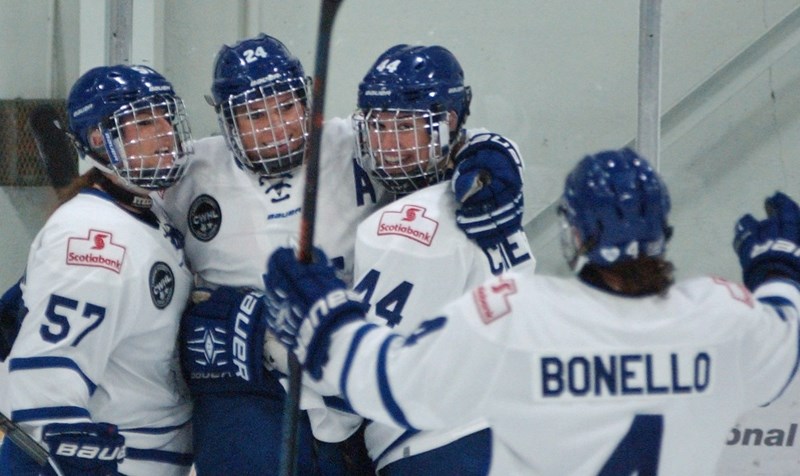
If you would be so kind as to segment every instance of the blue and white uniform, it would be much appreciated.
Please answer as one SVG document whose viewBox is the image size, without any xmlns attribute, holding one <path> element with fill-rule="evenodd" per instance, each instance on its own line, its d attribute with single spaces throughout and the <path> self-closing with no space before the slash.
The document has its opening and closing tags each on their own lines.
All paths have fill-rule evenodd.
<svg viewBox="0 0 800 476">
<path fill-rule="evenodd" d="M 182 180 L 165 192 L 164 196 L 154 196 L 186 237 L 186 257 L 201 286 L 212 287 L 227 286 L 263 290 L 263 273 L 266 260 L 276 248 L 298 242 L 306 168 L 302 166 L 277 178 L 261 177 L 241 167 L 231 154 L 222 135 L 198 140 L 194 145 L 195 153 Z M 354 230 L 358 223 L 372 212 L 385 194 L 372 184 L 368 176 L 354 160 L 354 138 L 350 118 L 333 118 L 325 122 L 322 135 L 314 245 L 323 249 L 336 264 L 342 276 L 349 284 L 352 280 L 353 266 Z M 321 441 L 340 442 L 358 429 L 359 418 L 330 410 L 322 398 L 311 389 L 304 386 L 300 406 L 307 410 L 314 436 Z M 263 433 L 262 438 L 269 441 L 259 452 L 270 451 L 278 459 L 283 394 L 275 394 L 272 434 L 264 422 L 253 424 Z M 238 405 L 234 399 L 207 405 L 211 412 L 225 411 L 223 404 Z M 222 445 L 228 436 L 214 429 Z M 281 377 L 281 383 L 286 389 L 288 381 Z"/>
<path fill-rule="evenodd" d="M 324 383 L 340 390 L 357 412 L 372 420 L 419 429 L 448 428 L 485 417 L 500 444 L 494 447 L 492 474 L 561 475 L 659 474 L 663 476 L 712 475 L 727 435 L 739 414 L 780 397 L 798 370 L 798 310 L 800 294 L 794 282 L 770 281 L 751 294 L 742 285 L 715 278 L 697 278 L 673 285 L 666 296 L 625 297 L 600 290 L 576 280 L 510 272 L 491 280 L 450 304 L 406 338 L 388 328 L 358 322 L 348 323 L 333 334 L 329 361 L 324 370 Z"/>
<path fill-rule="evenodd" d="M 449 180 L 420 190 L 393 202 L 374 213 L 358 227 L 355 254 L 356 291 L 370 304 L 367 320 L 392 327 L 393 331 L 406 335 L 413 333 L 427 316 L 432 315 L 444 304 L 455 299 L 495 274 L 512 269 L 533 273 L 535 262 L 525 233 L 520 229 L 492 248 L 483 249 L 466 237 L 456 224 L 455 213 L 459 206 L 451 190 Z M 378 470 L 395 461 L 442 447 L 488 427 L 486 419 L 477 420 L 442 430 L 418 432 L 378 423 L 369 423 L 364 433 L 368 451 Z M 467 140 L 460 153 L 471 147 L 478 147 L 491 133 L 483 129 L 467 130 Z M 519 158 L 515 144 L 504 139 L 510 150 L 509 155 Z M 436 457 L 443 460 L 446 454 L 440 453 Z M 469 458 L 478 459 L 474 453 Z M 474 460 L 476 467 L 482 463 Z"/>
<path fill-rule="evenodd" d="M 86 189 L 56 210 L 33 241 L 27 265 L 23 296 L 28 312 L 8 360 L 10 369 L 7 393 L 12 419 L 38 440 L 43 426 L 49 423 L 106 422 L 116 424 L 125 439 L 126 455 L 118 470 L 126 475 L 188 475 L 191 464 L 191 405 L 181 376 L 176 345 L 180 319 L 192 286 L 191 274 L 184 261 L 181 233 L 152 213 L 141 216 L 125 211 L 103 191 Z"/>
</svg>

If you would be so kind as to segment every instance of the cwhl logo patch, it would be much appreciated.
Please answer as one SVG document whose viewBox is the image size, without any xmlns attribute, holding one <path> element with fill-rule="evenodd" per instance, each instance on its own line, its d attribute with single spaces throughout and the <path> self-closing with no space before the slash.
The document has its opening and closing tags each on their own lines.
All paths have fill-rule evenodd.
<svg viewBox="0 0 800 476">
<path fill-rule="evenodd" d="M 174 275 L 170 267 L 166 263 L 158 261 L 152 266 L 149 275 L 149 284 L 152 302 L 159 309 L 164 309 L 170 304 L 175 290 L 175 280 Z"/>
<path fill-rule="evenodd" d="M 126 250 L 124 246 L 113 243 L 113 235 L 108 232 L 98 230 L 90 229 L 87 237 L 83 238 L 73 237 L 68 239 L 66 259 L 66 264 L 69 265 L 99 267 L 113 271 L 119 274 L 123 263 Z"/>
<path fill-rule="evenodd" d="M 196 198 L 191 205 L 188 214 L 188 227 L 192 235 L 200 241 L 207 242 L 213 239 L 218 233 L 221 227 L 222 218 L 221 213 L 221 209 L 217 201 L 209 195 L 203 194 Z"/>
<path fill-rule="evenodd" d="M 511 312 L 511 306 L 508 299 L 510 295 L 516 294 L 517 290 L 515 281 L 501 276 L 497 280 L 473 290 L 473 298 L 482 321 L 487 325 Z"/>
<path fill-rule="evenodd" d="M 438 228 L 438 222 L 425 216 L 426 208 L 416 205 L 404 205 L 400 211 L 387 211 L 383 213 L 378 224 L 377 235 L 399 235 L 413 240 L 430 247 Z"/>
</svg>

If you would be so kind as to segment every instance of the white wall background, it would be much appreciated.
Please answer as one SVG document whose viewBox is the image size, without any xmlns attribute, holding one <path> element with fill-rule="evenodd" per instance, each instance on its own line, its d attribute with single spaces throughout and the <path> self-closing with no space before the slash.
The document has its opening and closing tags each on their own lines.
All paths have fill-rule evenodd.
<svg viewBox="0 0 800 476">
<path fill-rule="evenodd" d="M 639 0 L 507 0 L 503 1 L 345 0 L 337 19 L 331 51 L 326 116 L 344 115 L 354 110 L 357 82 L 380 53 L 395 43 L 440 44 L 450 48 L 460 60 L 475 94 L 469 125 L 488 127 L 518 141 L 526 162 L 526 222 L 543 271 L 564 274 L 550 206 L 560 192 L 565 173 L 583 154 L 630 143 L 636 134 Z M 779 188 L 800 195 L 793 171 L 798 161 L 796 92 L 800 75 L 796 17 L 800 0 L 673 0 L 662 3 L 662 109 L 665 113 L 660 165 L 672 189 L 676 233 L 671 252 L 680 276 L 708 272 L 737 278 L 736 260 L 729 248 L 732 224 L 741 212 L 757 208 L 764 196 Z M 216 119 L 203 98 L 210 86 L 212 61 L 220 45 L 263 30 L 283 40 L 312 73 L 319 5 L 318 0 L 135 0 L 134 33 L 149 32 L 156 38 L 145 48 L 135 49 L 130 61 L 150 63 L 171 79 L 188 104 L 196 137 L 216 133 Z M 0 98 L 65 97 L 69 86 L 104 47 L 103 42 L 85 40 L 107 36 L 106 26 L 97 22 L 97 12 L 108 4 L 101 0 L 0 0 Z M 4 245 L 0 268 L 0 287 L 10 284 L 22 272 L 28 245 L 47 214 L 53 196 L 45 189 L 0 187 L 0 238 Z"/>
</svg>

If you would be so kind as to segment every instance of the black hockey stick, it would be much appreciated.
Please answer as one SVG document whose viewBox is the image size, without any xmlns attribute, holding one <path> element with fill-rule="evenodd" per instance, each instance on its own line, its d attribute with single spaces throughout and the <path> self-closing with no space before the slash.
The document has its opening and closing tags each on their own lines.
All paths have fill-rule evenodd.
<svg viewBox="0 0 800 476">
<path fill-rule="evenodd" d="M 58 113 L 51 105 L 46 104 L 34 107 L 29 116 L 28 123 L 36 143 L 40 159 L 46 171 L 50 183 L 55 190 L 60 199 L 63 191 L 78 175 L 78 167 L 72 146 L 65 131 L 61 126 Z"/>
<path fill-rule="evenodd" d="M 63 473 L 55 462 L 50 456 L 47 450 L 27 434 L 16 424 L 0 412 L 0 428 L 6 437 L 23 451 L 39 465 L 43 467 L 49 465 L 58 476 L 63 476 Z"/>
<path fill-rule="evenodd" d="M 314 227 L 315 221 L 321 136 L 324 118 L 324 105 L 330 41 L 335 17 L 342 0 L 322 0 L 317 41 L 311 108 L 311 120 L 306 161 L 306 174 L 299 241 L 298 259 L 303 263 L 310 263 L 312 259 Z M 295 355 L 289 351 L 289 388 L 284 411 L 280 475 L 295 476 L 297 468 L 298 425 L 300 410 L 300 394 L 302 369 Z"/>
</svg>

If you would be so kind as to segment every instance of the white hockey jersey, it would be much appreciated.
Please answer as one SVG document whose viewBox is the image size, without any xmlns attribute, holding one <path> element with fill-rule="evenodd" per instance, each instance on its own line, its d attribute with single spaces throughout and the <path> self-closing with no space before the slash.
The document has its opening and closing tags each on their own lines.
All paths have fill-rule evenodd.
<svg viewBox="0 0 800 476">
<path fill-rule="evenodd" d="M 306 168 L 302 167 L 277 180 L 259 177 L 240 168 L 227 148 L 223 137 L 215 136 L 195 142 L 195 153 L 182 180 L 166 191 L 163 198 L 158 200 L 186 238 L 186 255 L 192 269 L 210 287 L 224 286 L 245 287 L 263 290 L 262 276 L 266 269 L 267 259 L 276 248 L 298 243 Z M 325 123 L 322 138 L 314 245 L 321 248 L 342 272 L 348 284 L 352 279 L 354 227 L 373 210 L 379 198 L 380 191 L 373 187 L 367 175 L 354 161 L 354 138 L 349 119 L 333 118 Z"/>
<path fill-rule="evenodd" d="M 13 420 L 38 439 L 43 426 L 52 422 L 109 422 L 117 425 L 125 439 L 127 455 L 119 470 L 126 475 L 188 475 L 191 463 L 190 402 L 181 376 L 176 345 L 180 318 L 191 290 L 191 275 L 184 262 L 181 238 L 171 226 L 160 221 L 137 218 L 117 205 L 103 192 L 87 189 L 57 209 L 34 239 L 28 259 L 23 295 L 28 312 L 10 355 L 8 396 Z"/>
<path fill-rule="evenodd" d="M 458 205 L 447 181 L 423 189 L 389 204 L 373 214 L 358 227 L 355 255 L 356 292 L 370 304 L 368 320 L 393 327 L 394 331 L 405 335 L 412 333 L 426 317 L 434 313 L 443 305 L 483 282 L 491 276 L 510 269 L 533 272 L 535 262 L 525 233 L 521 230 L 508 237 L 505 242 L 493 248 L 484 250 L 472 241 L 457 227 L 455 218 Z M 378 469 L 398 459 L 440 447 L 488 426 L 484 419 L 444 430 L 422 432 L 412 436 L 401 428 L 371 422 L 365 430 L 365 440 L 370 457 L 376 462 Z M 486 135 L 485 130 L 470 130 L 469 138 Z"/>
<path fill-rule="evenodd" d="M 666 297 L 623 298 L 594 288 L 575 280 L 511 273 L 493 279 L 444 308 L 441 316 L 426 321 L 407 339 L 382 326 L 368 328 L 362 323 L 350 323 L 335 332 L 323 382 L 340 388 L 357 412 L 374 420 L 422 429 L 445 428 L 485 416 L 502 451 L 493 455 L 493 474 L 584 475 L 657 474 L 661 476 L 710 475 L 735 419 L 747 410 L 777 398 L 793 378 L 798 366 L 798 311 L 800 291 L 787 282 L 769 282 L 752 295 L 740 285 L 715 278 L 699 278 L 674 285 Z M 779 311 L 754 299 L 767 298 L 781 306 Z"/>
<path fill-rule="evenodd" d="M 259 177 L 239 167 L 228 149 L 222 135 L 198 140 L 194 145 L 195 153 L 183 178 L 161 196 L 154 194 L 153 198 L 160 204 L 186 238 L 186 257 L 201 286 L 230 286 L 263 290 L 263 278 L 268 257 L 278 248 L 298 243 L 305 182 L 305 166 L 277 179 Z M 314 245 L 322 249 L 340 271 L 340 275 L 349 285 L 352 281 L 355 228 L 362 219 L 369 215 L 387 194 L 372 184 L 367 173 L 354 160 L 355 140 L 350 118 L 333 118 L 325 122 L 322 133 Z M 356 429 L 357 420 L 341 418 L 338 412 L 331 414 L 320 396 L 306 387 L 302 393 L 301 408 L 308 409 L 316 437 L 324 441 L 338 441 L 345 438 Z"/>
</svg>

